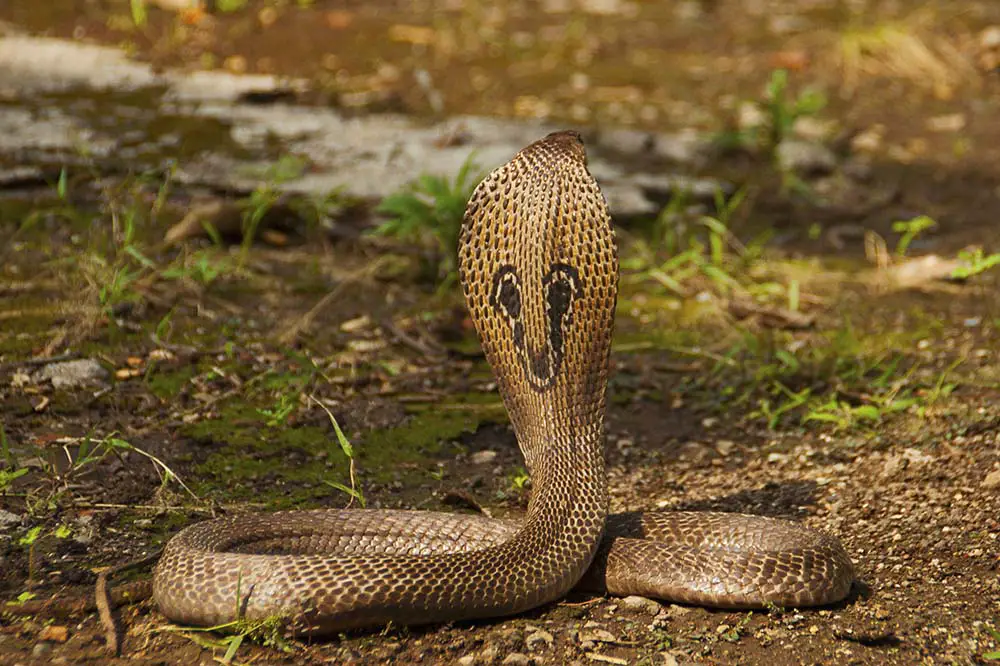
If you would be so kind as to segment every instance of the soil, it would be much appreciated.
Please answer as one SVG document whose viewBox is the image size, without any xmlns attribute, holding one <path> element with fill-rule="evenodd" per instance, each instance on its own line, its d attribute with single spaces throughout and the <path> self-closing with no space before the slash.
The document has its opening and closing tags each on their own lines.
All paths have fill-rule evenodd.
<svg viewBox="0 0 1000 666">
<path fill-rule="evenodd" d="M 762 260 L 726 263 L 744 285 L 796 285 L 813 326 L 731 314 L 731 294 L 695 277 L 683 299 L 625 267 L 619 305 L 608 418 L 608 456 L 613 510 L 731 510 L 792 518 L 840 537 L 856 565 L 858 580 L 848 600 L 828 608 L 735 612 L 577 594 L 519 617 L 422 628 L 394 628 L 304 643 L 267 636 L 242 641 L 231 663 L 784 664 L 985 664 L 1000 661 L 1000 282 L 995 269 L 961 282 L 922 277 L 903 289 L 864 261 L 864 243 L 851 234 L 843 244 L 811 229 L 868 229 L 897 247 L 892 222 L 926 213 L 939 223 L 912 243 L 910 254 L 950 256 L 972 244 L 999 252 L 1000 185 L 997 86 L 982 33 L 1000 20 L 995 4 L 870 3 L 850 17 L 843 3 L 646 3 L 605 15 L 582 10 L 534 15 L 519 3 L 458 3 L 442 14 L 421 3 L 366 2 L 262 3 L 188 25 L 167 12 L 152 11 L 146 29 L 129 28 L 126 2 L 12 2 L 0 9 L 0 20 L 30 31 L 118 43 L 163 66 L 222 66 L 308 77 L 317 82 L 315 103 L 335 103 L 352 112 L 541 114 L 568 122 L 705 129 L 731 118 L 722 102 L 756 95 L 775 64 L 799 63 L 796 78 L 830 90 L 834 146 L 857 157 L 857 135 L 882 127 L 849 194 L 835 206 L 787 192 L 767 162 L 743 153 L 719 155 L 698 170 L 752 185 L 756 196 L 737 233 L 746 241 L 765 226 L 776 232 Z M 185 525 L 218 514 L 254 509 L 344 506 L 354 477 L 368 506 L 517 514 L 528 501 L 521 457 L 456 291 L 437 288 L 409 268 L 370 268 L 394 253 L 358 239 L 333 239 L 305 225 L 256 246 L 240 269 L 238 246 L 203 255 L 226 267 L 212 280 L 137 278 L 116 308 L 100 308 L 101 290 L 114 280 L 90 260 L 114 256 L 106 182 L 98 175 L 72 186 L 73 215 L 49 191 L 12 191 L 0 208 L 0 434 L 3 438 L 0 493 L 0 599 L 92 596 L 96 569 L 145 557 Z M 170 627 L 148 600 L 119 609 L 123 657 L 109 658 L 97 613 L 4 613 L 0 619 L 0 664 L 212 664 L 226 655 L 225 636 Z M 854 88 L 829 51 L 853 23 L 903 26 L 937 54 L 950 43 L 967 64 L 924 76 L 868 61 Z M 35 376 L 35 355 L 94 359 L 109 373 L 90 384 L 59 388 Z M 206 241 L 180 250 L 155 243 L 182 213 L 168 211 L 142 229 L 143 249 L 160 265 L 214 247 Z M 439 109 L 408 78 L 423 67 L 444 95 Z M 593 81 L 573 94 L 569 75 L 545 59 L 575 62 Z M 329 408 L 355 447 L 353 468 L 318 400 Z M 623 223 L 623 256 L 634 257 L 642 227 Z M 587 118 L 573 116 L 572 94 L 589 96 Z M 29 230 L 16 231 L 28 210 L 45 213 Z M 673 4 L 704 12 L 684 26 Z M 491 50 L 490 39 L 499 34 L 528 34 Z M 553 26 L 576 30 L 574 39 L 551 39 Z M 774 17 L 808 25 L 785 33 Z M 492 29 L 459 39 L 466 24 Z M 810 179 L 814 192 L 840 182 Z M 958 116 L 960 128 L 939 129 Z"/>
</svg>

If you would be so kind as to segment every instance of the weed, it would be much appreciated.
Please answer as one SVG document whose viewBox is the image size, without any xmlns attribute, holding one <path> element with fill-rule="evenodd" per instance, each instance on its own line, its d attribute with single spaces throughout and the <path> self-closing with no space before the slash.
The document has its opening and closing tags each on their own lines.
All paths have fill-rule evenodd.
<svg viewBox="0 0 1000 666">
<path fill-rule="evenodd" d="M 0 470 L 0 494 L 6 494 L 7 490 L 16 479 L 24 475 L 28 472 L 28 468 L 19 468 L 11 471 L 7 470 Z"/>
<path fill-rule="evenodd" d="M 191 254 L 184 254 L 160 272 L 160 276 L 166 279 L 182 280 L 187 279 L 192 280 L 204 286 L 208 286 L 221 276 L 231 273 L 235 268 L 228 256 L 220 253 L 215 249 L 204 248 Z"/>
<path fill-rule="evenodd" d="M 148 23 L 148 18 L 146 4 L 146 0 L 130 0 L 130 10 L 134 24 L 138 27 L 143 27 Z"/>
<path fill-rule="evenodd" d="M 526 469 L 522 467 L 518 467 L 510 478 L 510 488 L 516 493 L 521 493 L 527 489 L 530 483 L 530 476 Z"/>
<path fill-rule="evenodd" d="M 17 460 L 10 448 L 4 427 L 0 423 L 0 453 L 6 465 L 6 469 L 0 470 L 0 494 L 6 494 L 7 490 L 14 480 L 24 475 L 28 472 L 27 468 L 19 467 Z"/>
<path fill-rule="evenodd" d="M 471 155 L 463 164 L 453 182 L 444 177 L 424 174 L 403 191 L 386 197 L 376 210 L 380 213 L 389 216 L 388 220 L 375 229 L 375 233 L 396 238 L 400 240 L 432 245 L 425 267 L 428 277 L 444 280 L 446 284 L 454 283 L 456 276 L 456 260 L 458 239 L 467 203 L 474 189 L 481 178 L 481 173 Z"/>
<path fill-rule="evenodd" d="M 963 280 L 980 274 L 1000 264 L 1000 253 L 993 253 L 989 255 L 984 255 L 983 249 L 978 247 L 973 250 L 964 250 L 959 253 L 958 258 L 964 263 L 951 273 L 951 278 Z"/>
<path fill-rule="evenodd" d="M 257 413 L 265 417 L 267 427 L 276 427 L 284 425 L 288 418 L 298 405 L 298 395 L 291 392 L 279 394 L 277 401 L 273 408 L 257 409 Z"/>
<path fill-rule="evenodd" d="M 209 627 L 196 627 L 168 625 L 157 630 L 178 634 L 186 638 L 205 650 L 224 651 L 223 656 L 216 659 L 222 664 L 231 664 L 243 642 L 248 639 L 267 647 L 272 647 L 287 653 L 293 652 L 293 644 L 284 637 L 284 629 L 288 624 L 288 618 L 283 615 L 276 615 L 259 620 L 248 620 L 242 617 L 230 622 Z M 221 632 L 229 634 L 218 638 L 206 637 L 206 634 Z"/>
<path fill-rule="evenodd" d="M 364 496 L 357 483 L 353 446 L 344 434 L 332 412 L 318 399 L 313 395 L 308 396 L 326 412 L 334 429 L 338 443 L 342 451 L 349 461 L 349 470 L 350 488 L 342 483 L 326 480 L 326 484 L 345 493 L 350 497 L 349 506 L 351 502 L 357 500 L 361 507 L 365 508 L 366 504 Z"/>
<path fill-rule="evenodd" d="M 774 394 L 785 397 L 773 406 L 770 398 L 761 398 L 758 403 L 758 410 L 751 415 L 765 417 L 769 429 L 774 430 L 781 421 L 784 415 L 803 406 L 811 398 L 811 389 L 806 388 L 798 392 L 793 392 L 780 382 L 775 381 L 773 384 Z"/>
<path fill-rule="evenodd" d="M 896 246 L 895 255 L 900 258 L 904 257 L 910 245 L 917 235 L 926 230 L 937 226 L 936 221 L 929 217 L 924 215 L 907 220 L 896 221 L 892 223 L 892 231 L 902 234 Z"/>
<path fill-rule="evenodd" d="M 772 154 L 779 145 L 790 136 L 797 121 L 801 118 L 816 115 L 826 106 L 827 102 L 825 95 L 818 91 L 807 89 L 792 97 L 789 92 L 789 75 L 787 70 L 779 69 L 773 71 L 765 88 L 763 98 L 749 102 L 758 110 L 762 120 L 760 124 L 743 129 L 721 133 L 714 140 L 723 147 L 730 147 L 759 150 Z"/>
<path fill-rule="evenodd" d="M 730 643 L 735 643 L 739 641 L 753 616 L 753 611 L 746 613 L 735 626 L 719 632 L 719 637 L 723 640 Z M 722 629 L 727 625 L 722 625 L 717 629 Z"/>
<path fill-rule="evenodd" d="M 788 71 L 783 69 L 773 71 L 766 89 L 766 94 L 763 106 L 769 121 L 769 147 L 776 147 L 790 135 L 796 121 L 803 117 L 815 115 L 825 107 L 827 102 L 826 97 L 818 91 L 804 90 L 796 98 L 788 98 Z"/>
<path fill-rule="evenodd" d="M 635 271 L 638 280 L 656 282 L 675 294 L 686 297 L 707 289 L 724 296 L 735 294 L 749 296 L 757 300 L 767 300 L 780 295 L 797 309 L 801 298 L 798 282 L 788 286 L 773 282 L 766 282 L 749 279 L 751 268 L 761 260 L 766 236 L 760 237 L 745 245 L 730 230 L 734 218 L 749 194 L 744 187 L 728 198 L 720 189 L 715 194 L 715 215 L 700 215 L 694 219 L 690 230 L 680 217 L 677 197 L 663 210 L 654 225 L 650 242 L 638 239 L 631 244 L 635 255 L 621 262 L 623 269 Z"/>
<path fill-rule="evenodd" d="M 37 498 L 29 502 L 29 507 L 32 512 L 43 510 L 53 510 L 57 508 L 59 499 L 73 484 L 77 476 L 113 455 L 120 458 L 125 453 L 134 453 L 149 460 L 153 465 L 161 481 L 161 488 L 166 487 L 171 481 L 175 482 L 194 499 L 198 502 L 198 498 L 167 464 L 157 457 L 120 438 L 114 432 L 100 439 L 87 436 L 69 441 L 63 445 L 62 450 L 67 462 L 65 469 L 60 469 L 54 462 L 43 460 L 41 471 L 51 480 L 52 488 L 46 496 Z M 77 445 L 75 451 L 71 450 L 73 444 Z"/>
<path fill-rule="evenodd" d="M 981 658 L 991 661 L 1000 661 L 1000 650 L 995 650 L 983 654 Z M 995 643 L 1000 644 L 1000 631 L 987 626 L 985 629 L 990 635 Z"/>
<path fill-rule="evenodd" d="M 266 214 L 278 201 L 281 195 L 280 185 L 298 177 L 303 173 L 306 165 L 303 159 L 290 155 L 286 155 L 265 170 L 260 183 L 243 202 L 242 229 L 242 237 L 239 267 L 242 268 L 246 264 L 260 224 Z"/>
</svg>

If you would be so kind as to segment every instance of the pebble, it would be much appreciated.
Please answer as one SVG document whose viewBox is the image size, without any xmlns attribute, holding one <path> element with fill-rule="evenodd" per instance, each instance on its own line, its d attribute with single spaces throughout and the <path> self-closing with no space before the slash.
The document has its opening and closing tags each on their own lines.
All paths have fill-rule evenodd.
<svg viewBox="0 0 1000 666">
<path fill-rule="evenodd" d="M 525 642 L 529 649 L 535 649 L 537 644 L 542 643 L 551 648 L 554 639 L 551 633 L 541 629 L 539 629 L 526 637 Z"/>
<path fill-rule="evenodd" d="M 458 666 L 472 666 L 476 660 L 474 655 L 465 655 L 457 660 Z"/>
<path fill-rule="evenodd" d="M 597 628 L 585 628 L 578 633 L 578 637 L 579 642 L 585 645 L 590 644 L 591 648 L 594 643 L 614 643 L 618 641 L 608 630 Z"/>
<path fill-rule="evenodd" d="M 470 462 L 473 464 L 486 464 L 495 460 L 498 455 L 497 451 L 491 450 L 483 450 L 473 453 L 470 457 Z"/>
<path fill-rule="evenodd" d="M 832 172 L 836 166 L 836 158 L 832 151 L 822 144 L 796 140 L 786 140 L 779 144 L 776 151 L 776 156 L 779 167 L 783 170 L 805 175 L 818 175 Z"/>
<path fill-rule="evenodd" d="M 35 644 L 32 650 L 32 657 L 39 658 L 50 653 L 52 650 L 52 644 L 46 641 L 42 641 Z"/>
<path fill-rule="evenodd" d="M 502 662 L 502 664 L 510 666 L 528 666 L 533 662 L 528 656 L 521 653 L 510 653 Z"/>
<path fill-rule="evenodd" d="M 980 46 L 984 49 L 991 49 L 1000 47 L 1000 26 L 990 26 L 982 31 L 979 36 Z"/>
<path fill-rule="evenodd" d="M 660 604 L 652 599 L 636 595 L 631 595 L 620 600 L 621 605 L 625 608 L 630 610 L 643 612 L 650 615 L 656 615 L 661 609 Z"/>
<path fill-rule="evenodd" d="M 1000 488 L 1000 470 L 995 470 L 986 475 L 980 486 L 989 489 Z"/>
</svg>

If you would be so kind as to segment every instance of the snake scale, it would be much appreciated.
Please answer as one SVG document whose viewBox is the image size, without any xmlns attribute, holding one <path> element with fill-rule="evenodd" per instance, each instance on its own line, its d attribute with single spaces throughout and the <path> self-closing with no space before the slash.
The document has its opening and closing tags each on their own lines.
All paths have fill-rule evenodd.
<svg viewBox="0 0 1000 666">
<path fill-rule="evenodd" d="M 527 147 L 484 179 L 469 200 L 459 244 L 460 276 L 468 306 L 534 484 L 525 519 L 519 523 L 476 516 L 410 511 L 354 510 L 293 511 L 227 517 L 187 527 L 169 542 L 154 572 L 154 597 L 163 614 L 176 622 L 208 626 L 235 620 L 283 616 L 300 633 L 323 633 L 388 624 L 421 624 L 515 614 L 557 599 L 576 585 L 617 595 L 634 594 L 718 607 L 803 606 L 828 604 L 846 597 L 854 577 L 851 561 L 837 539 L 790 522 L 740 514 L 672 512 L 609 515 L 604 452 L 604 413 L 618 276 L 616 240 L 604 197 L 588 170 L 583 142 L 576 132 L 556 132 Z"/>
</svg>

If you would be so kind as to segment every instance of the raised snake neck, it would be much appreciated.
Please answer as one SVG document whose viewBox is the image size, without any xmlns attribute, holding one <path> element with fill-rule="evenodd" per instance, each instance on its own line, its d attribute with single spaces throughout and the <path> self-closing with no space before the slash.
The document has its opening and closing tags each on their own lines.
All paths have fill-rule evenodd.
<svg viewBox="0 0 1000 666">
<path fill-rule="evenodd" d="M 559 598 L 580 581 L 597 554 L 597 564 L 586 576 L 588 586 L 617 593 L 637 593 L 721 606 L 750 607 L 770 603 L 804 605 L 832 602 L 846 595 L 853 577 L 850 561 L 836 540 L 779 520 L 724 514 L 631 514 L 611 517 L 603 544 L 608 500 L 603 441 L 607 373 L 618 279 L 617 252 L 607 204 L 587 167 L 584 145 L 576 132 L 558 132 L 532 144 L 482 181 L 469 201 L 459 244 L 459 269 L 468 306 L 534 482 L 526 519 L 519 524 L 480 517 L 418 512 L 345 510 L 297 511 L 225 518 L 189 527 L 169 542 L 154 575 L 154 596 L 162 612 L 175 622 L 210 626 L 241 618 L 286 617 L 298 630 L 318 633 L 390 623 L 417 624 L 514 614 Z"/>
</svg>

